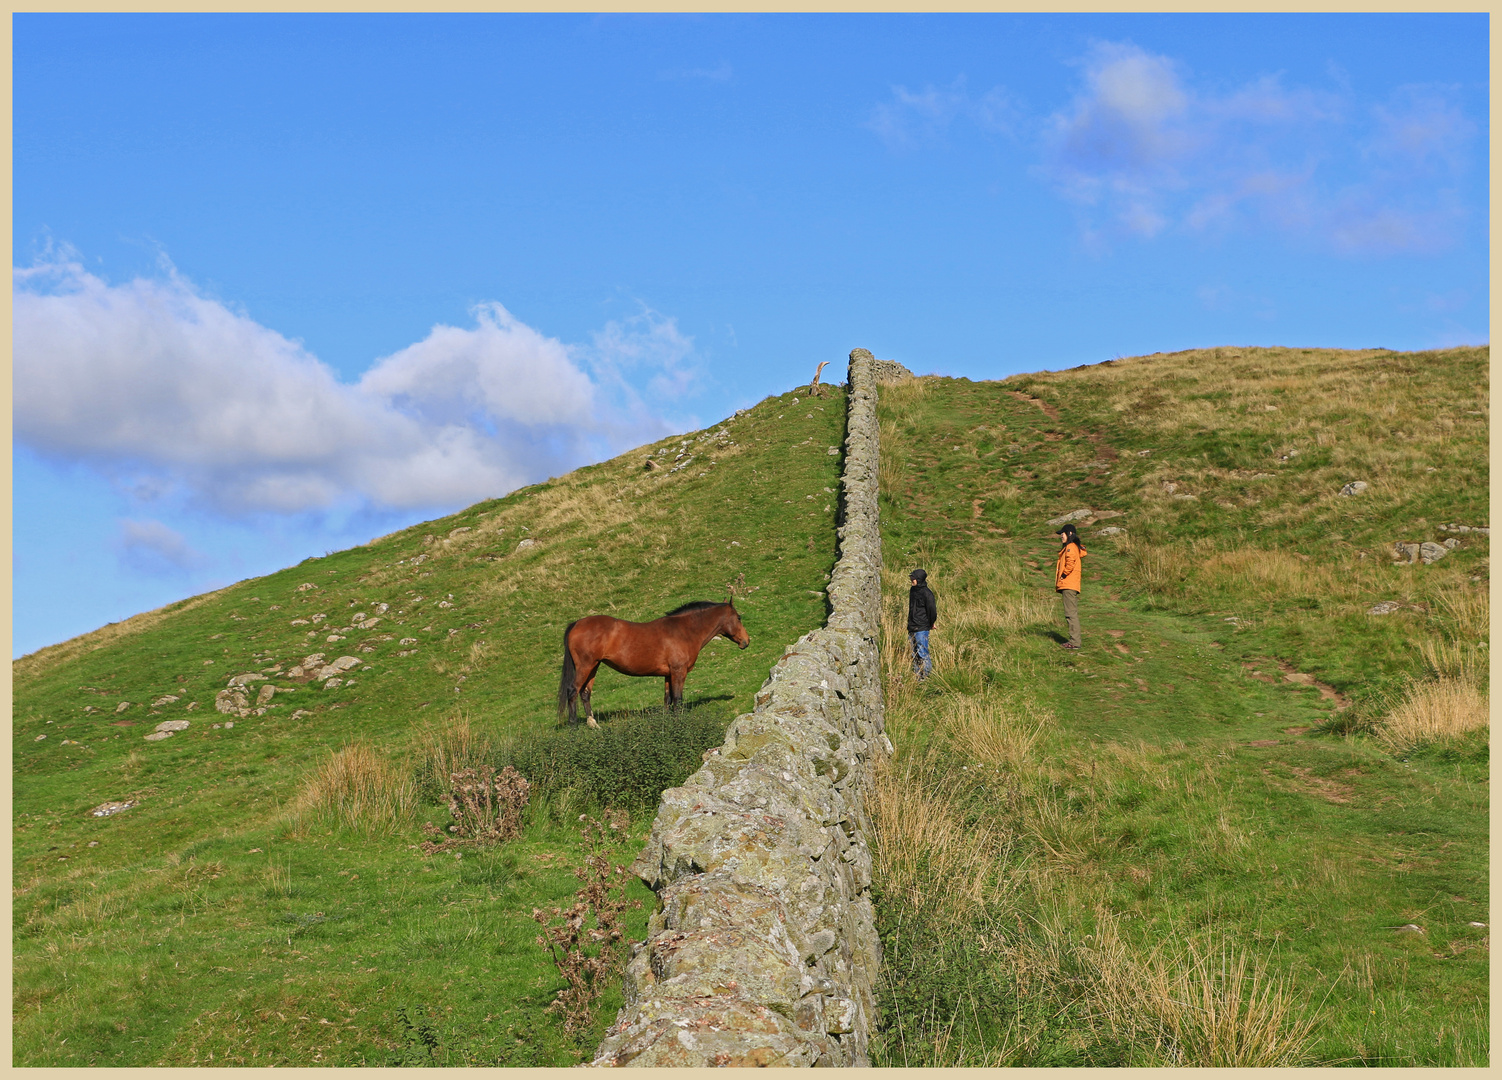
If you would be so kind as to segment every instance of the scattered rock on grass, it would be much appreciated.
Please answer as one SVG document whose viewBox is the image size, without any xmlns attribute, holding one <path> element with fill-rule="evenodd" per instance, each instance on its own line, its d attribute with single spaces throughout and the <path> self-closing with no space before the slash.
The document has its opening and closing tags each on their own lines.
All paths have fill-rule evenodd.
<svg viewBox="0 0 1502 1080">
<path fill-rule="evenodd" d="M 1367 610 L 1367 614 L 1376 616 L 1387 615 L 1400 610 L 1402 606 L 1398 601 L 1386 600 L 1377 603 Z"/>
<path fill-rule="evenodd" d="M 124 711 L 130 707 L 130 702 L 126 701 L 121 701 L 117 706 L 115 711 L 117 714 Z"/>
<path fill-rule="evenodd" d="M 1097 531 L 1096 535 L 1100 537 L 1107 537 L 1111 536 L 1122 535 L 1126 533 L 1126 529 L 1119 527 L 1112 526 Z"/>
<path fill-rule="evenodd" d="M 1091 516 L 1093 512 L 1090 508 L 1082 508 L 1053 519 L 1049 520 L 1045 523 L 1047 527 L 1054 528 Z"/>
<path fill-rule="evenodd" d="M 215 701 L 216 711 L 227 714 L 238 713 L 247 708 L 249 703 L 247 695 L 242 691 L 227 688 L 218 692 Z"/>
<path fill-rule="evenodd" d="M 1365 491 L 1370 485 L 1364 481 L 1354 481 L 1343 486 L 1338 494 L 1345 496 L 1352 496 L 1357 495 Z"/>
<path fill-rule="evenodd" d="M 1410 923 L 1405 925 L 1393 928 L 1398 933 L 1423 935 L 1427 932 L 1423 928 L 1415 924 Z"/>
<path fill-rule="evenodd" d="M 138 804 L 134 801 L 107 801 L 94 808 L 89 812 L 96 817 L 109 817 L 132 808 Z"/>
<path fill-rule="evenodd" d="M 520 551 L 531 548 L 536 546 L 536 541 L 531 538 L 525 538 L 517 544 L 515 551 Z"/>
</svg>

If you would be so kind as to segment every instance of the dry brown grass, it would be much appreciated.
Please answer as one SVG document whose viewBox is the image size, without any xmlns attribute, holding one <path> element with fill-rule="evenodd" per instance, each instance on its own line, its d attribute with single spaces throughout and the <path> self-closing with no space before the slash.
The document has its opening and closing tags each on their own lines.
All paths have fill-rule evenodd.
<svg viewBox="0 0 1502 1080">
<path fill-rule="evenodd" d="M 1103 1025 L 1116 1036 L 1146 1048 L 1165 1065 L 1212 1068 L 1299 1066 L 1308 1061 L 1316 1024 L 1308 1009 L 1295 1006 L 1285 980 L 1270 977 L 1266 964 L 1225 942 L 1198 945 L 1193 937 L 1182 938 L 1183 944 L 1171 951 L 1161 947 L 1143 958 L 1124 943 L 1115 918 L 1102 911 L 1091 939 L 1077 950 L 1094 976 L 1090 994 Z"/>
<path fill-rule="evenodd" d="M 1010 846 L 989 825 L 967 824 L 963 812 L 944 794 L 933 758 L 901 757 L 879 765 L 872 784 L 870 805 L 884 890 L 917 910 L 936 911 L 956 919 L 1002 898 L 1012 888 Z"/>
<path fill-rule="evenodd" d="M 1480 641 L 1489 639 L 1489 592 L 1485 589 L 1466 588 L 1452 590 L 1438 596 L 1435 601 L 1436 613 L 1450 624 L 1448 628 L 1456 639 L 1463 641 Z"/>
<path fill-rule="evenodd" d="M 976 762 L 1013 771 L 1019 771 L 1043 730 L 1054 719 L 1050 713 L 1032 702 L 1006 700 L 997 695 L 986 694 L 977 696 L 959 695 L 946 698 L 940 707 L 939 723 L 959 752 Z"/>
<path fill-rule="evenodd" d="M 1450 739 L 1474 730 L 1489 727 L 1489 696 L 1473 680 L 1462 678 L 1442 678 L 1436 681 L 1417 683 L 1410 687 L 1397 707 L 1386 716 L 1376 732 L 1377 738 L 1395 751 L 1400 752 L 1423 744 Z"/>
<path fill-rule="evenodd" d="M 460 712 L 443 721 L 426 725 L 417 732 L 416 742 L 419 758 L 415 779 L 420 789 L 436 799 L 448 795 L 451 776 L 464 770 L 477 768 L 497 758 L 498 745 L 493 738 L 473 725 L 466 714 Z"/>
<path fill-rule="evenodd" d="M 409 774 L 383 757 L 367 744 L 356 741 L 331 754 L 309 777 L 293 806 L 294 814 L 332 822 L 340 826 L 362 831 L 389 832 L 413 822 L 419 803 L 417 787 Z"/>
<path fill-rule="evenodd" d="M 1455 642 L 1431 639 L 1419 642 L 1419 651 L 1427 667 L 1434 676 L 1441 679 L 1457 680 L 1479 686 L 1484 685 L 1489 661 L 1489 650 L 1482 645 L 1463 641 Z"/>
</svg>

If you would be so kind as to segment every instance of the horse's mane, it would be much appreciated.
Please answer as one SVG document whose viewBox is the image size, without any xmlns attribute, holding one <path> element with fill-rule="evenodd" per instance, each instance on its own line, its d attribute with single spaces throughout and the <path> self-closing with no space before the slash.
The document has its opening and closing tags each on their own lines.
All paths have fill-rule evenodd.
<svg viewBox="0 0 1502 1080">
<path fill-rule="evenodd" d="M 719 606 L 730 602 L 702 601 L 697 601 L 684 604 L 667 613 L 666 616 L 671 616 L 704 609 Z"/>
</svg>

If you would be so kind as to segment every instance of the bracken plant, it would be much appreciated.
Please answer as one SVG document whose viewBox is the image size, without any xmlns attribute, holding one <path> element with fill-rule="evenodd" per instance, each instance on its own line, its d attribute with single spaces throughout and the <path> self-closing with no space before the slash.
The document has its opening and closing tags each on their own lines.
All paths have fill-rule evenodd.
<svg viewBox="0 0 1502 1080">
<path fill-rule="evenodd" d="M 584 865 L 575 869 L 575 874 L 584 884 L 575 894 L 575 902 L 570 908 L 533 909 L 533 917 L 545 930 L 535 941 L 548 949 L 565 986 L 548 1009 L 563 1016 L 565 1030 L 572 1034 L 592 1024 L 594 1005 L 607 986 L 611 972 L 616 968 L 624 935 L 623 912 L 641 907 L 641 901 L 626 901 L 625 893 L 630 877 L 624 866 L 612 865 L 606 853 L 607 844 L 624 831 L 627 822 L 619 817 L 603 822 L 581 814 L 583 840 L 586 850 Z M 551 920 L 562 919 L 560 924 L 548 925 Z"/>
<path fill-rule="evenodd" d="M 528 803 L 529 783 L 511 766 L 506 766 L 498 774 L 492 767 L 483 765 L 478 768 L 467 768 L 451 774 L 450 811 L 453 821 L 448 827 L 448 835 L 431 823 L 424 823 L 424 831 L 439 839 L 422 842 L 423 853 L 432 854 L 465 845 L 478 847 L 498 844 L 514 838 L 520 833 L 522 812 Z"/>
</svg>

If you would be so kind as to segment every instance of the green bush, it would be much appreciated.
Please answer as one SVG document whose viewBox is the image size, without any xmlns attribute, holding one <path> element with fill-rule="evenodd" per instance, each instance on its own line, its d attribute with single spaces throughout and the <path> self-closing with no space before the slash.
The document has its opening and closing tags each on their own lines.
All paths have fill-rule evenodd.
<svg viewBox="0 0 1502 1080">
<path fill-rule="evenodd" d="M 612 807 L 633 812 L 654 810 L 664 789 L 678 785 L 701 766 L 703 752 L 721 743 L 733 713 L 721 702 L 708 702 L 671 712 L 661 708 L 618 714 L 613 718 L 601 717 L 601 726 L 594 730 L 582 725 L 523 738 L 511 747 L 503 764 L 512 764 L 531 784 L 535 801 L 565 801 L 580 809 Z"/>
</svg>

